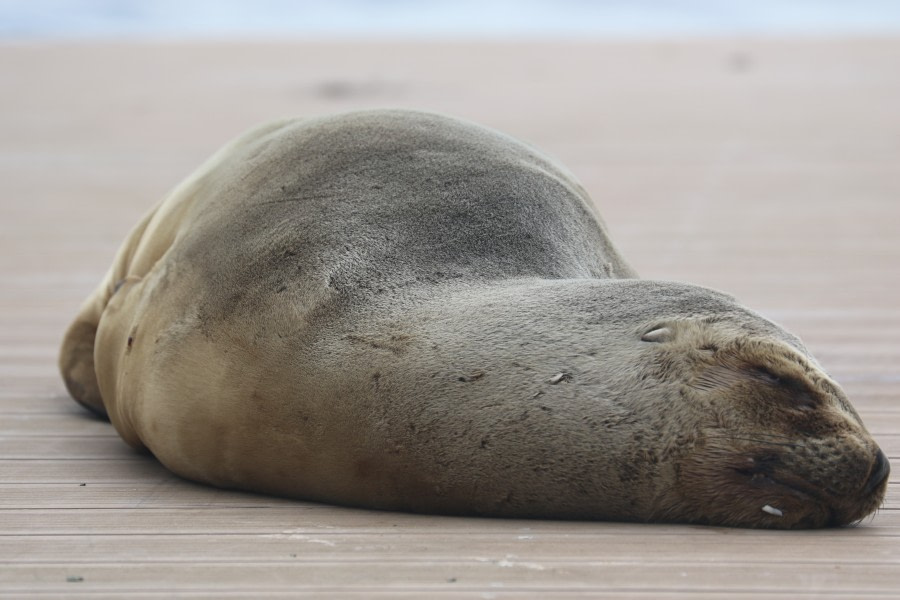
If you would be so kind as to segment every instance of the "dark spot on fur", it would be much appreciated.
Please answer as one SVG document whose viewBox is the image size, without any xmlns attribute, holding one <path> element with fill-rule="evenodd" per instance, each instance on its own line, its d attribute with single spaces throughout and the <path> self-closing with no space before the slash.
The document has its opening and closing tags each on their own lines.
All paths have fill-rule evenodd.
<svg viewBox="0 0 900 600">
<path fill-rule="evenodd" d="M 372 471 L 371 461 L 367 459 L 361 459 L 356 461 L 354 467 L 355 475 L 360 478 L 365 478 L 369 476 Z"/>
<path fill-rule="evenodd" d="M 632 482 L 640 479 L 642 471 L 641 462 L 639 461 L 632 461 L 630 462 L 623 462 L 619 464 L 618 474 L 619 480 L 624 483 Z"/>
<path fill-rule="evenodd" d="M 126 353 L 129 353 L 131 350 L 134 342 L 136 338 L 137 328 L 135 325 L 132 329 L 126 342 Z"/>
<path fill-rule="evenodd" d="M 346 336 L 346 339 L 352 342 L 365 345 L 378 350 L 386 350 L 396 355 L 400 355 L 405 353 L 412 340 L 410 336 L 403 334 L 395 334 L 388 336 L 365 336 L 352 334 Z"/>
<path fill-rule="evenodd" d="M 471 374 L 458 377 L 457 380 L 461 382 L 473 382 L 479 380 L 485 376 L 485 372 L 481 371 L 476 371 Z"/>
</svg>

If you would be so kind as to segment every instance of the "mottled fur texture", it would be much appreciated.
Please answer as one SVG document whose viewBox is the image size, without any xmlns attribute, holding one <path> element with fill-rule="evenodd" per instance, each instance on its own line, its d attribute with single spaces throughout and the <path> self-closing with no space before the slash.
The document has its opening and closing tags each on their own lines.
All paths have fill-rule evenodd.
<svg viewBox="0 0 900 600">
<path fill-rule="evenodd" d="M 843 394 L 795 337 L 722 293 L 682 283 L 641 280 L 616 250 L 583 188 L 565 170 L 518 140 L 462 121 L 423 112 L 375 111 L 269 124 L 228 145 L 144 218 L 124 243 L 111 269 L 67 333 L 59 362 L 72 397 L 111 421 L 129 445 L 147 449 L 180 476 L 219 486 L 364 507 L 459 514 L 699 523 L 776 528 L 814 527 L 854 523 L 880 506 L 887 484 L 887 462 Z"/>
</svg>

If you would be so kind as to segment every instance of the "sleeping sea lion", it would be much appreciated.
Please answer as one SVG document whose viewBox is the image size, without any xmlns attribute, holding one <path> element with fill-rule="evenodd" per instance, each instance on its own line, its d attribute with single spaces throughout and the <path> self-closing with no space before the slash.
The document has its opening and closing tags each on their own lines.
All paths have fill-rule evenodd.
<svg viewBox="0 0 900 600">
<path fill-rule="evenodd" d="M 615 248 L 584 189 L 563 168 L 520 141 L 464 121 L 416 111 L 370 111 L 264 125 L 225 147 L 149 213 L 128 236 L 109 272 L 66 333 L 59 365 L 74 399 L 110 419 L 127 444 L 148 450 L 177 475 L 217 486 L 369 508 L 455 514 L 695 523 L 774 528 L 818 527 L 856 522 L 880 506 L 890 466 L 843 393 L 795 336 L 724 294 L 690 284 L 641 280 Z"/>
</svg>

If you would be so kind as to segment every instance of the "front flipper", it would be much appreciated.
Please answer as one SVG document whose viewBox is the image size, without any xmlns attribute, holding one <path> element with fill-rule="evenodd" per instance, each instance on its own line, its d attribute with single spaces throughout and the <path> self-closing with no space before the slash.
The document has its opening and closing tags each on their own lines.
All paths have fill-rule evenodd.
<svg viewBox="0 0 900 600">
<path fill-rule="evenodd" d="M 59 367 L 68 392 L 78 403 L 101 417 L 108 418 L 100 393 L 94 366 L 94 344 L 99 316 L 99 311 L 95 318 L 93 307 L 87 304 L 66 332 L 59 357 Z"/>
<path fill-rule="evenodd" d="M 100 284 L 82 306 L 78 314 L 64 336 L 60 352 L 58 365 L 69 394 L 80 404 L 99 416 L 109 419 L 99 388 L 94 362 L 95 340 L 99 323 L 103 312 L 110 300 L 128 276 L 132 266 L 133 259 L 147 226 L 157 211 L 155 209 L 146 215 L 130 234 L 118 251 L 112 266 Z"/>
</svg>

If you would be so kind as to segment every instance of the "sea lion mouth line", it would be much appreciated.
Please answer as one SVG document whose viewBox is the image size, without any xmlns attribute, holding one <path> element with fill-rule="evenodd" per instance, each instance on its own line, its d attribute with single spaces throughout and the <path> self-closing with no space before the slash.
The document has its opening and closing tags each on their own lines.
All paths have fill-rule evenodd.
<svg viewBox="0 0 900 600">
<path fill-rule="evenodd" d="M 831 489 L 813 486 L 804 481 L 787 480 L 759 470 L 734 468 L 734 472 L 749 480 L 748 484 L 760 492 L 777 494 L 776 498 L 765 499 L 760 508 L 763 513 L 775 514 L 765 507 L 784 513 L 776 516 L 791 517 L 794 524 L 790 527 L 808 527 L 811 522 L 817 523 L 817 527 L 830 527 L 845 526 L 863 518 L 846 518 L 832 502 L 844 496 Z M 787 498 L 793 499 L 794 503 L 784 505 L 777 500 Z"/>
<path fill-rule="evenodd" d="M 748 468 L 734 468 L 734 471 L 743 477 L 749 480 L 750 485 L 756 488 L 763 489 L 773 488 L 786 491 L 791 495 L 805 502 L 813 502 L 817 504 L 823 504 L 824 502 L 821 491 L 795 481 L 791 481 L 780 478 L 773 477 L 772 474 L 758 469 Z M 827 493 L 831 490 L 823 490 Z"/>
</svg>

